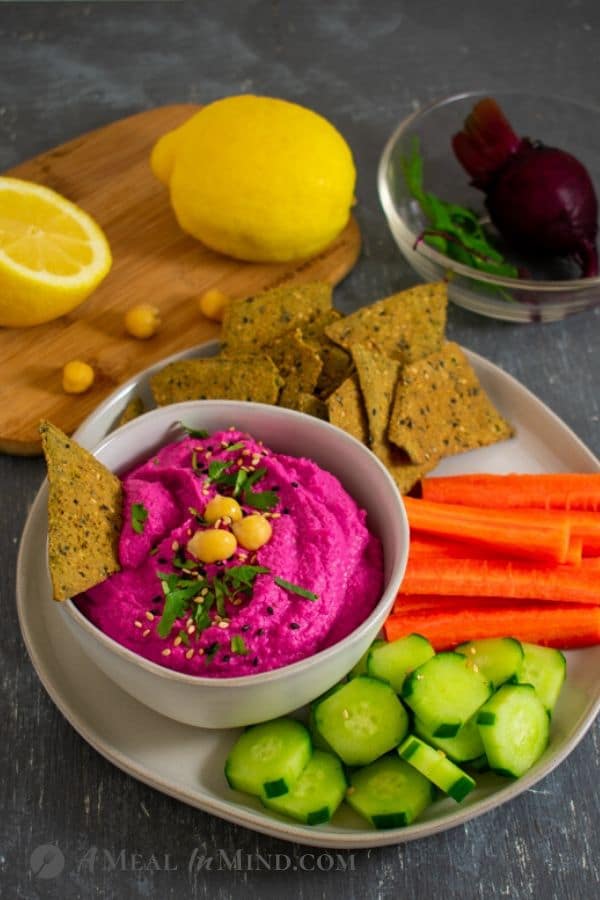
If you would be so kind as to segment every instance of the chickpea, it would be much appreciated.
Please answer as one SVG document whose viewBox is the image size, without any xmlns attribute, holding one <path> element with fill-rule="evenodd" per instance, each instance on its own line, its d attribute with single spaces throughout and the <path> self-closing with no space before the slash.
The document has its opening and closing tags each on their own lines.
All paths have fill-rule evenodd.
<svg viewBox="0 0 600 900">
<path fill-rule="evenodd" d="M 207 504 L 202 516 L 210 525 L 218 520 L 227 517 L 234 523 L 242 519 L 242 511 L 237 501 L 233 498 L 217 495 Z"/>
<path fill-rule="evenodd" d="M 197 531 L 187 544 L 187 551 L 203 563 L 212 563 L 226 560 L 234 554 L 237 547 L 236 537 L 228 531 L 220 529 L 208 529 Z"/>
<path fill-rule="evenodd" d="M 65 392 L 71 394 L 78 394 L 86 392 L 93 384 L 95 377 L 94 369 L 88 364 L 79 360 L 71 360 L 63 367 L 62 374 L 62 385 Z"/>
<path fill-rule="evenodd" d="M 232 529 L 239 544 L 244 548 L 248 550 L 257 550 L 269 541 L 272 535 L 272 527 L 269 521 L 263 516 L 259 514 L 252 514 L 244 517 L 241 521 L 233 523 Z"/>
<path fill-rule="evenodd" d="M 199 310 L 205 317 L 215 321 L 222 322 L 224 317 L 225 311 L 232 299 L 220 289 L 212 288 L 201 294 L 197 301 Z"/>
<path fill-rule="evenodd" d="M 125 328 L 128 334 L 139 339 L 147 339 L 155 335 L 160 325 L 159 310 L 155 307 L 149 304 L 140 304 L 129 309 L 125 316 Z"/>
</svg>

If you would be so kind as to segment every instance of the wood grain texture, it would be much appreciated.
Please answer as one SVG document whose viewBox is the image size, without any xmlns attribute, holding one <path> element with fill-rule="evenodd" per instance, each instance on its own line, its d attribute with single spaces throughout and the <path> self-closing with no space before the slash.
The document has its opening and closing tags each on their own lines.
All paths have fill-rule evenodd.
<svg viewBox="0 0 600 900">
<path fill-rule="evenodd" d="M 105 229 L 115 261 L 107 278 L 85 303 L 66 316 L 44 325 L 20 329 L 0 328 L 0 451 L 22 455 L 40 453 L 38 426 L 40 418 L 47 418 L 69 434 L 117 386 L 149 365 L 177 351 L 214 338 L 219 327 L 199 314 L 194 298 L 214 286 L 235 298 L 248 296 L 275 285 L 321 280 L 336 284 L 350 271 L 360 253 L 360 232 L 353 217 L 339 237 L 320 254 L 310 260 L 280 264 L 246 263 L 215 253 L 180 230 L 169 203 L 167 190 L 153 177 L 149 165 L 150 150 L 158 137 L 184 121 L 200 107 L 184 104 L 154 109 L 131 116 L 72 140 L 12 169 L 5 174 L 47 185 L 82 206 Z M 150 302 L 159 309 L 162 323 L 159 333 L 149 340 L 137 340 L 124 333 L 124 313 L 139 302 Z M 66 395 L 61 386 L 62 366 L 74 357 L 90 363 L 97 374 L 93 389 L 81 395 Z"/>
</svg>

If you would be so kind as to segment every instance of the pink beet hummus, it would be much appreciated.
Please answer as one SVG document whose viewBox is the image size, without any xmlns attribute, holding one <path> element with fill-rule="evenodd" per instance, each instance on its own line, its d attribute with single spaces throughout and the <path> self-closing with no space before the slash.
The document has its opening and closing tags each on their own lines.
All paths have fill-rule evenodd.
<svg viewBox="0 0 600 900">
<path fill-rule="evenodd" d="M 193 675 L 227 677 L 256 674 L 290 664 L 310 656 L 347 636 L 371 613 L 383 590 L 382 543 L 366 528 L 366 516 L 336 478 L 310 460 L 274 453 L 246 434 L 232 429 L 203 438 L 187 437 L 164 448 L 124 477 L 124 514 L 119 553 L 122 570 L 76 599 L 77 606 L 101 631 L 144 658 L 177 671 Z M 185 547 L 193 534 L 204 527 L 201 514 L 212 497 L 232 491 L 211 481 L 207 467 L 216 461 L 227 461 L 225 472 L 267 470 L 252 490 L 276 492 L 277 502 L 266 512 L 273 529 L 269 542 L 253 553 L 239 548 L 227 562 L 201 565 L 198 570 L 181 568 L 182 563 L 194 566 Z M 224 599 L 225 615 L 219 615 L 215 605 L 209 611 L 208 627 L 194 628 L 195 603 L 191 602 L 164 638 L 158 631 L 166 600 L 159 574 L 178 573 L 189 584 L 195 576 L 210 581 L 230 567 L 249 565 L 268 567 L 269 572 L 256 575 L 251 592 Z M 312 601 L 276 584 L 275 576 L 316 595 Z M 244 514 L 257 512 L 239 497 Z"/>
</svg>

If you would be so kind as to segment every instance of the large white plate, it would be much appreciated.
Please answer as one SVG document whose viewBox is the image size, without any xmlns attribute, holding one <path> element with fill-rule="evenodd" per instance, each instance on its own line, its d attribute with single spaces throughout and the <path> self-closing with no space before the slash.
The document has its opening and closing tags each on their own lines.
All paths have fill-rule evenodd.
<svg viewBox="0 0 600 900">
<path fill-rule="evenodd" d="M 451 798 L 434 803 L 416 825 L 387 831 L 373 831 L 349 809 L 340 809 L 331 824 L 314 828 L 299 825 L 267 813 L 257 803 L 229 790 L 223 777 L 222 764 L 237 732 L 202 730 L 176 723 L 144 707 L 107 679 L 66 636 L 57 605 L 52 602 L 45 558 L 47 493 L 45 484 L 38 494 L 26 524 L 18 556 L 17 601 L 21 629 L 31 660 L 47 692 L 66 718 L 85 740 L 121 769 L 153 787 L 205 811 L 275 837 L 309 845 L 336 848 L 363 848 L 398 843 L 443 831 L 486 812 L 526 790 L 551 771 L 579 743 L 600 708 L 600 647 L 568 652 L 568 678 L 553 719 L 551 743 L 544 756 L 526 776 L 512 783 L 488 774 L 478 780 L 478 788 L 459 806 Z M 438 472 L 451 473 L 470 471 L 600 471 L 600 463 L 564 423 L 514 379 L 483 358 L 469 352 L 469 357 L 486 389 L 499 408 L 515 424 L 518 436 L 509 442 L 451 458 L 440 465 Z M 138 390 L 145 394 L 151 369 L 146 371 L 114 393 L 79 429 L 77 439 L 91 448 L 107 434 L 131 395 Z M 176 356 L 211 355 L 218 349 L 215 342 Z"/>
</svg>

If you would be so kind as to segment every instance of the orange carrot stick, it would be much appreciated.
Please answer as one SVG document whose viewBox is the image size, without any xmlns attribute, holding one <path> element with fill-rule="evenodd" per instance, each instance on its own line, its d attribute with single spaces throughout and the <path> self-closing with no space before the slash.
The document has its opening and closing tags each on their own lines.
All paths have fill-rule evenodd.
<svg viewBox="0 0 600 900">
<path fill-rule="evenodd" d="M 492 549 L 468 542 L 442 538 L 429 535 L 416 531 L 410 538 L 409 558 L 421 557 L 434 558 L 455 558 L 459 559 L 470 558 L 484 559 L 493 558 L 509 558 L 507 554 L 495 553 Z M 572 565 L 577 565 L 581 562 L 583 554 L 583 538 L 575 538 L 572 533 L 565 562 Z"/>
<path fill-rule="evenodd" d="M 384 627 L 387 640 L 391 641 L 411 633 L 418 633 L 428 638 L 436 651 L 445 650 L 465 641 L 489 637 L 503 637 L 509 635 L 523 641 L 564 649 L 588 646 L 600 643 L 600 607 L 560 604 L 546 605 L 528 605 L 518 606 L 507 605 L 483 610 L 479 607 L 468 607 L 461 609 L 454 607 L 432 611 L 407 611 L 389 616 Z"/>
<path fill-rule="evenodd" d="M 600 472 L 588 473 L 509 474 L 505 475 L 478 473 L 441 477 L 424 478 L 422 482 L 422 498 L 432 501 L 483 507 L 508 508 L 528 508 L 600 511 Z"/>
<path fill-rule="evenodd" d="M 411 529 L 432 535 L 470 542 L 509 555 L 546 562 L 563 563 L 567 560 L 570 535 L 570 526 L 566 516 L 550 517 L 544 513 L 536 517 L 531 511 L 486 509 L 434 502 L 405 497 L 404 502 Z"/>
<path fill-rule="evenodd" d="M 507 599 L 534 600 L 569 603 L 584 603 L 600 605 L 600 559 L 583 560 L 579 566 L 563 565 L 554 566 L 533 564 L 501 559 L 433 559 L 415 557 L 409 560 L 399 594 L 436 594 L 448 596 L 502 597 Z"/>
</svg>

